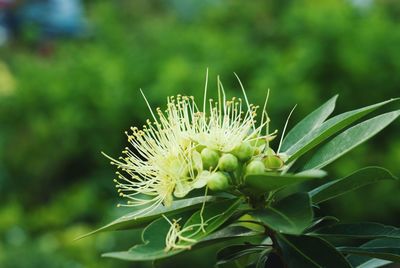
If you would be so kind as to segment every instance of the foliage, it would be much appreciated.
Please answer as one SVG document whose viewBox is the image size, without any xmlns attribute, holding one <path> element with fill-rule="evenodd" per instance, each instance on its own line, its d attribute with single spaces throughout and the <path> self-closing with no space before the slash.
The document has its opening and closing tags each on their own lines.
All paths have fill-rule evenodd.
<svg viewBox="0 0 400 268">
<path fill-rule="evenodd" d="M 49 58 L 38 55 L 36 46 L 17 41 L 1 48 L 0 93 L 0 194 L 2 202 L 0 209 L 0 267 L 35 267 L 37 263 L 53 267 L 55 262 L 63 267 L 89 266 L 108 267 L 126 264 L 98 258 L 99 252 L 110 251 L 116 242 L 121 248 L 141 240 L 135 233 L 131 236 L 103 234 L 72 243 L 72 239 L 94 227 L 128 212 L 110 205 L 115 202 L 109 184 L 112 172 L 106 168 L 100 149 L 115 155 L 124 144 L 124 135 L 116 135 L 131 125 L 141 125 L 148 116 L 137 88 L 142 87 L 152 104 L 164 106 L 164 96 L 180 92 L 198 97 L 203 89 L 199 86 L 204 79 L 199 75 L 209 66 L 211 74 L 222 74 L 228 92 L 237 91 L 232 72 L 237 72 L 243 80 L 250 99 L 264 99 L 265 89 L 271 88 L 271 129 L 280 128 L 287 111 L 294 102 L 300 104 L 289 123 L 297 121 L 319 103 L 339 92 L 341 100 L 337 111 L 370 104 L 398 94 L 400 53 L 397 48 L 400 38 L 398 23 L 400 5 L 395 1 L 376 0 L 369 6 L 356 6 L 349 1 L 208 1 L 181 3 L 177 1 L 120 1 L 116 3 L 91 0 L 86 2 L 87 13 L 94 28 L 94 37 L 87 40 L 59 40 L 54 43 L 55 51 Z M 388 181 L 321 203 L 321 208 L 347 221 L 380 219 L 387 224 L 399 225 L 399 204 L 398 185 Z M 383 165 L 399 175 L 400 144 L 396 139 L 400 124 L 393 124 L 388 130 L 327 167 L 331 178 L 344 177 L 359 167 L 374 164 Z M 212 257 L 205 259 L 199 252 L 214 257 L 215 248 L 199 248 L 195 254 L 187 253 L 176 256 L 181 261 L 213 261 Z M 297 186 L 299 191 L 304 191 L 317 184 L 319 180 Z M 376 201 L 366 204 L 365 195 Z M 19 257 L 24 252 L 26 263 Z"/>
<path fill-rule="evenodd" d="M 142 210 L 132 212 L 94 232 L 121 229 L 137 229 L 148 223 L 142 232 L 143 244 L 137 244 L 126 251 L 106 253 L 102 256 L 131 261 L 153 261 L 173 256 L 188 250 L 192 251 L 204 245 L 226 243 L 217 254 L 217 266 L 233 263 L 238 267 L 341 267 L 358 267 L 366 263 L 374 263 L 375 267 L 394 262 L 400 262 L 400 228 L 367 222 L 343 224 L 333 217 L 316 218 L 314 212 L 319 204 L 365 185 L 383 180 L 398 180 L 388 171 L 379 167 L 369 167 L 358 170 L 346 177 L 326 182 L 306 192 L 289 190 L 283 195 L 278 194 L 290 186 L 310 180 L 322 181 L 326 173 L 318 169 L 326 166 L 369 138 L 375 135 L 399 117 L 400 110 L 384 113 L 362 121 L 350 127 L 352 123 L 365 117 L 372 111 L 396 100 L 387 101 L 341 114 L 329 119 L 329 114 L 334 110 L 336 97 L 331 99 L 293 127 L 286 138 L 285 150 L 280 152 L 281 142 L 274 152 L 269 143 L 276 133 L 269 134 L 269 119 L 264 107 L 259 128 L 253 125 L 254 131 L 248 131 L 246 122 L 249 114 L 255 114 L 251 105 L 238 117 L 236 111 L 242 111 L 241 103 L 226 101 L 222 85 L 218 84 L 219 107 L 211 102 L 208 116 L 204 105 L 202 112 L 198 112 L 195 103 L 180 97 L 169 102 L 166 114 L 158 113 L 159 119 L 154 118 L 154 124 L 158 127 L 150 131 L 145 128 L 143 133 L 135 131 L 127 138 L 137 150 L 125 152 L 126 156 L 112 162 L 127 173 L 126 177 L 117 172 L 121 182 L 116 181 L 120 192 L 127 193 L 120 195 L 134 200 L 126 206 L 135 206 L 141 195 L 154 196 L 153 192 L 141 191 L 143 181 L 148 181 L 143 191 L 158 185 L 152 182 L 158 180 L 164 183 L 162 189 L 154 188 L 162 197 L 166 181 L 173 181 L 175 200 L 171 203 L 164 200 L 162 204 L 147 202 Z M 206 179 L 201 187 L 205 186 L 209 196 L 203 196 L 202 207 L 198 207 L 201 196 L 187 199 L 176 190 L 180 184 L 186 183 L 186 174 L 172 173 L 177 178 L 163 177 L 165 173 L 158 173 L 157 145 L 170 151 L 161 151 L 163 158 L 176 157 L 171 151 L 180 151 L 177 156 L 181 167 L 186 173 L 196 166 L 196 174 L 190 179 L 195 185 Z M 245 130 L 250 140 L 242 138 L 237 145 L 225 147 L 239 140 L 227 132 L 227 126 L 233 126 L 229 131 L 240 133 L 239 129 Z M 222 174 L 219 180 L 229 177 L 227 185 L 216 187 L 214 174 Z M 235 240 L 238 236 L 257 239 L 238 244 Z M 195 159 L 200 147 L 201 154 L 199 161 L 185 162 L 187 158 Z M 353 246 L 353 240 L 362 239 L 367 242 L 359 246 Z M 310 159 L 304 164 L 294 165 L 299 159 L 304 157 Z M 245 227 L 231 234 L 227 230 L 237 226 Z M 209 165 L 210 155 L 214 160 L 214 153 L 216 158 L 214 167 Z M 255 169 L 249 167 L 256 162 L 263 167 Z M 229 164 L 220 165 L 230 155 Z M 279 164 L 271 166 L 271 157 Z M 184 159 L 179 156 L 187 151 L 188 155 Z M 141 171 L 142 164 L 146 162 L 146 170 Z M 162 164 L 171 166 L 175 162 L 171 161 Z M 172 147 L 168 147 L 169 141 L 174 141 Z M 341 236 L 351 240 L 340 241 Z M 168 133 L 168 139 L 163 138 L 164 133 Z M 163 172 L 169 168 L 160 166 Z M 148 169 L 152 170 L 151 174 L 145 173 Z M 188 117 L 188 110 L 194 114 Z M 266 134 L 262 135 L 265 124 Z M 207 134 L 211 140 L 206 139 Z"/>
</svg>

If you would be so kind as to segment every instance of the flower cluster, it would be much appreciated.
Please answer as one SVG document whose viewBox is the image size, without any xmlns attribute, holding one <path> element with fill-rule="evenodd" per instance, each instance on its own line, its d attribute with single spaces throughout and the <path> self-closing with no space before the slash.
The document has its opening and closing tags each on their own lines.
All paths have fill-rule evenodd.
<svg viewBox="0 0 400 268">
<path fill-rule="evenodd" d="M 123 156 L 117 160 L 109 157 L 118 170 L 118 177 L 115 181 L 119 194 L 127 199 L 125 206 L 135 206 L 134 210 L 91 233 L 107 230 L 134 229 L 147 225 L 142 232 L 143 244 L 138 244 L 128 250 L 107 253 L 103 256 L 133 261 L 158 260 L 198 247 L 225 241 L 225 247 L 217 253 L 218 265 L 240 261 L 243 266 L 267 266 L 272 263 L 292 267 L 315 266 L 326 267 L 337 259 L 344 267 L 349 267 L 357 252 L 368 262 L 376 258 L 376 254 L 365 251 L 365 245 L 374 243 L 379 240 L 379 244 L 393 244 L 393 240 L 381 241 L 379 232 L 386 233 L 388 229 L 396 231 L 395 227 L 373 224 L 377 239 L 371 236 L 372 240 L 358 247 L 334 246 L 324 240 L 327 235 L 352 237 L 347 230 L 359 229 L 371 223 L 350 224 L 347 228 L 344 223 L 330 222 L 330 216 L 315 218 L 313 211 L 320 203 L 359 188 L 361 179 L 364 185 L 383 179 L 396 179 L 388 170 L 378 167 L 363 168 L 345 177 L 323 183 L 312 190 L 300 191 L 301 187 L 292 187 L 312 180 L 319 180 L 327 174 L 321 169 L 377 133 L 400 116 L 400 110 L 385 113 L 355 124 L 362 117 L 395 99 L 375 104 L 329 118 L 334 109 L 337 96 L 333 97 L 294 126 L 284 138 L 289 119 L 295 108 L 290 111 L 275 151 L 269 146 L 278 133 L 269 131 L 270 120 L 267 112 L 268 92 L 262 110 L 249 102 L 240 80 L 244 98 L 227 98 L 218 78 L 218 96 L 217 100 L 207 99 L 207 82 L 202 107 L 199 107 L 194 97 L 178 95 L 168 98 L 166 109 L 152 109 L 146 98 L 152 117 L 141 129 L 133 128 L 127 135 L 131 146 L 123 151 Z M 299 256 L 298 263 L 286 259 L 294 254 L 292 244 L 309 255 Z M 315 245 L 326 251 L 330 259 L 323 260 L 315 252 Z M 389 247 L 382 255 L 384 261 L 393 261 L 385 256 L 394 251 Z M 304 155 L 308 156 L 315 151 L 308 161 L 297 161 Z M 239 238 L 243 245 L 228 243 L 231 239 L 237 242 Z M 312 247 L 307 247 L 302 241 L 312 241 Z M 329 220 L 320 226 L 325 218 Z"/>
<path fill-rule="evenodd" d="M 145 98 L 154 120 L 148 122 L 142 129 L 132 128 L 130 133 L 126 133 L 132 148 L 126 148 L 123 152 L 124 156 L 117 160 L 112 158 L 112 164 L 116 165 L 121 172 L 117 172 L 118 177 L 115 181 L 120 195 L 128 199 L 127 203 L 122 206 L 144 206 L 146 211 L 150 211 L 162 204 L 166 206 L 170 206 L 174 198 L 182 198 L 194 189 L 206 187 L 214 191 L 233 189 L 243 183 L 244 175 L 250 173 L 262 173 L 268 170 L 280 170 L 284 165 L 283 160 L 269 146 L 269 142 L 275 137 L 276 131 L 270 134 L 268 128 L 269 118 L 266 112 L 267 97 L 263 109 L 260 123 L 256 126 L 257 111 L 258 107 L 249 103 L 244 91 L 244 101 L 238 97 L 227 100 L 221 83 L 218 82 L 218 100 L 206 100 L 207 88 L 204 95 L 203 109 L 199 108 L 193 96 L 184 96 L 168 97 L 167 102 L 167 108 L 163 111 L 157 107 L 155 114 Z"/>
</svg>

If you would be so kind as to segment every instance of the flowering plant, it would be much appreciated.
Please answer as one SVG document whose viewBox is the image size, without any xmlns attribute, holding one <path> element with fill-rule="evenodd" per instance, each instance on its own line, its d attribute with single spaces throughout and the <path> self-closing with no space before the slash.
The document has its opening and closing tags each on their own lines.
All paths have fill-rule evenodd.
<svg viewBox="0 0 400 268">
<path fill-rule="evenodd" d="M 337 96 L 333 97 L 297 124 L 285 136 L 286 122 L 278 143 L 273 143 L 279 132 L 269 130 L 270 119 L 267 112 L 268 94 L 261 110 L 249 102 L 240 80 L 244 99 L 237 98 L 227 99 L 222 83 L 218 80 L 218 97 L 216 101 L 207 99 L 207 78 L 203 103 L 200 107 L 192 96 L 168 97 L 166 110 L 157 109 L 153 111 L 147 101 L 152 117 L 142 129 L 134 128 L 127 135 L 132 148 L 125 148 L 122 158 L 115 159 L 106 155 L 118 169 L 116 183 L 119 194 L 127 201 L 119 206 L 133 207 L 134 211 L 93 232 L 143 228 L 143 244 L 136 245 L 126 251 L 106 253 L 102 256 L 132 261 L 152 261 L 172 256 L 187 250 L 195 250 L 203 246 L 224 242 L 224 246 L 217 254 L 217 265 L 235 262 L 238 267 L 374 267 L 400 261 L 400 229 L 372 222 L 356 223 L 341 223 L 333 216 L 315 217 L 314 213 L 320 203 L 373 182 L 397 179 L 388 171 L 379 167 L 368 167 L 358 170 L 343 178 L 326 181 L 324 167 L 382 130 L 400 115 L 400 110 L 390 112 L 356 123 L 375 110 L 394 101 L 393 99 L 337 115 L 328 119 L 334 109 Z M 362 238 L 364 243 L 359 246 L 350 246 L 346 243 L 340 244 L 335 238 Z M 308 191 L 300 191 L 298 185 L 313 180 L 321 185 Z"/>
</svg>

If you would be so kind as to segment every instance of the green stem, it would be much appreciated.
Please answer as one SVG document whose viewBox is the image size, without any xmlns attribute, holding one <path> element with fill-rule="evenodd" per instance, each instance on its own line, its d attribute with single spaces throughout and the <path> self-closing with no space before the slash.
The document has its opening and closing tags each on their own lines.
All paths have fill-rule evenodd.
<svg viewBox="0 0 400 268">
<path fill-rule="evenodd" d="M 288 267 L 286 263 L 282 253 L 282 249 L 281 249 L 277 240 L 275 232 L 267 227 L 265 227 L 265 232 L 271 239 L 272 243 L 272 247 L 274 251 L 280 258 L 285 268 L 287 268 Z"/>
</svg>

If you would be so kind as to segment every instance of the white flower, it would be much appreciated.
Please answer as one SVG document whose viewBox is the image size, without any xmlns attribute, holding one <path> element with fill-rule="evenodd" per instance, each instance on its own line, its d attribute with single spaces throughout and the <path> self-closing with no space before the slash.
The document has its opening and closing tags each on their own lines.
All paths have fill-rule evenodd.
<svg viewBox="0 0 400 268">
<path fill-rule="evenodd" d="M 195 149 L 193 143 L 185 141 L 181 132 L 172 126 L 175 122 L 152 123 L 149 121 L 142 131 L 132 127 L 132 133 L 127 135 L 133 149 L 126 148 L 123 152 L 124 156 L 117 160 L 111 158 L 113 164 L 114 164 L 126 174 L 118 173 L 118 180 L 116 180 L 118 190 L 121 196 L 128 198 L 128 202 L 124 206 L 148 206 L 148 212 L 162 203 L 168 207 L 173 199 L 173 192 L 176 197 L 183 197 L 191 190 L 190 186 L 199 172 L 195 169 L 200 166 L 195 164 L 192 156 Z"/>
<path fill-rule="evenodd" d="M 256 131 L 253 127 L 254 123 L 253 117 L 255 114 L 256 107 L 251 107 L 249 111 L 248 109 L 243 117 L 242 104 L 241 99 L 233 99 L 230 101 L 226 101 L 221 105 L 210 100 L 210 115 L 203 114 L 196 122 L 196 132 L 193 138 L 194 140 L 205 147 L 223 152 L 230 152 L 235 148 L 248 139 Z"/>
<path fill-rule="evenodd" d="M 263 109 L 261 121 L 258 127 L 256 127 L 256 112 L 259 107 L 249 103 L 247 97 L 240 80 L 238 80 L 241 86 L 245 100 L 245 108 L 241 98 L 233 98 L 230 100 L 226 100 L 226 96 L 221 82 L 218 76 L 218 101 L 208 100 L 208 109 L 206 103 L 206 98 L 207 90 L 205 90 L 203 108 L 203 112 L 201 112 L 194 122 L 194 133 L 192 137 L 196 142 L 210 149 L 217 150 L 221 152 L 231 152 L 237 148 L 242 144 L 249 141 L 266 138 L 270 135 L 261 136 L 261 132 L 264 126 L 268 124 L 268 117 L 265 111 L 268 95 Z"/>
<path fill-rule="evenodd" d="M 257 128 L 255 119 L 257 107 L 249 104 L 245 95 L 246 108 L 244 107 L 241 99 L 226 100 L 222 85 L 218 79 L 218 102 L 209 99 L 209 107 L 206 109 L 206 88 L 204 97 L 203 110 L 199 109 L 193 97 L 184 96 L 168 97 L 167 102 L 167 108 L 164 112 L 158 107 L 155 115 L 145 97 L 154 121 L 148 120 L 142 131 L 135 127 L 130 134 L 126 133 L 133 149 L 126 148 L 123 152 L 124 156 L 117 160 L 109 157 L 112 161 L 122 172 L 118 172 L 117 186 L 121 196 L 126 197 L 129 201 L 122 206 L 145 206 L 145 210 L 149 212 L 162 204 L 169 206 L 173 200 L 173 196 L 180 198 L 185 196 L 192 190 L 206 185 L 208 177 L 216 171 L 217 167 L 212 170 L 203 170 L 202 159 L 199 152 L 204 147 L 223 153 L 231 152 L 244 143 L 270 137 L 270 135 L 261 135 L 262 128 L 268 124 L 268 118 L 264 110 L 260 125 Z"/>
</svg>

